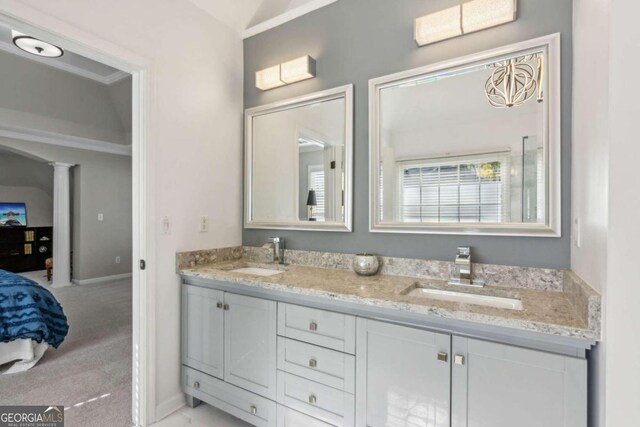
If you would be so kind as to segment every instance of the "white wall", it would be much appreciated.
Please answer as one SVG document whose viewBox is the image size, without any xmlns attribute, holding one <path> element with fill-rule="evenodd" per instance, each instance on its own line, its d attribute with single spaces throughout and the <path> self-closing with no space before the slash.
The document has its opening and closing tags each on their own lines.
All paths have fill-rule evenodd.
<svg viewBox="0 0 640 427">
<path fill-rule="evenodd" d="M 640 28 L 637 19 L 640 14 L 640 2 L 633 0 L 612 0 L 610 20 L 610 95 L 609 118 L 610 122 L 609 181 L 609 225 L 607 241 L 606 312 L 606 427 L 635 427 L 640 425 L 640 335 L 640 280 L 636 272 L 638 244 L 640 240 L 640 230 L 638 214 L 640 210 L 640 193 L 637 174 L 640 149 L 638 134 L 638 120 L 640 116 L 640 104 L 637 98 L 637 90 L 630 90 L 629 84 L 637 79 L 637 71 L 640 67 Z"/>
<path fill-rule="evenodd" d="M 53 202 L 51 194 L 42 189 L 28 186 L 10 186 L 0 185 L 0 202 L 23 202 L 26 204 L 27 216 L 27 227 L 44 227 L 53 225 Z"/>
<path fill-rule="evenodd" d="M 573 206 L 574 218 L 579 217 L 582 223 L 580 248 L 575 246 L 578 229 L 573 228 L 572 268 L 604 294 L 604 340 L 591 360 L 592 400 L 591 426 L 608 427 L 634 427 L 640 424 L 640 362 L 637 356 L 640 352 L 640 335 L 637 330 L 640 320 L 640 287 L 634 273 L 636 247 L 640 237 L 637 215 L 640 205 L 640 193 L 637 188 L 637 160 L 640 156 L 640 146 L 637 142 L 637 121 L 640 116 L 640 106 L 627 85 L 636 78 L 635 71 L 639 68 L 640 30 L 635 19 L 640 13 L 640 3 L 630 0 L 595 0 L 587 2 L 574 0 L 574 79 Z"/>
<path fill-rule="evenodd" d="M 579 228 L 574 224 L 572 228 L 571 268 L 605 297 L 608 217 L 609 155 L 609 14 L 610 0 L 594 0 L 588 1 L 576 0 L 574 4 L 574 42 L 572 174 L 572 221 L 579 220 Z M 605 427 L 605 359 L 607 351 L 607 339 L 605 335 L 605 341 L 591 352 L 589 364 L 590 384 L 590 426 Z M 575 245 L 578 238 L 581 246 Z"/>
<path fill-rule="evenodd" d="M 156 293 L 157 323 L 151 325 L 157 332 L 157 360 L 151 362 L 157 373 L 155 397 L 160 417 L 184 403 L 179 380 L 179 279 L 175 272 L 175 251 L 237 245 L 241 243 L 242 147 L 242 43 L 240 37 L 189 2 L 180 0 L 117 0 L 94 2 L 67 0 L 48 2 L 33 0 L 0 0 L 0 8 L 40 26 L 64 35 L 89 34 L 113 45 L 123 47 L 133 56 L 144 58 L 149 65 L 148 142 L 150 148 L 148 192 L 151 223 L 148 232 L 155 234 L 155 247 L 149 248 L 153 262 L 149 264 L 150 276 L 157 279 L 149 285 Z M 171 217 L 171 235 L 160 235 L 160 219 L 165 215 Z M 199 215 L 209 215 L 210 233 L 198 233 Z"/>
</svg>

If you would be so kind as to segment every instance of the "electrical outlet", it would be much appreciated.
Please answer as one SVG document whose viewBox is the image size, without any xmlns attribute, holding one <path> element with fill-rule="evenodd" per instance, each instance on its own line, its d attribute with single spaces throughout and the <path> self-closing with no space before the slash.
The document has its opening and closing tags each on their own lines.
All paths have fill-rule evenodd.
<svg viewBox="0 0 640 427">
<path fill-rule="evenodd" d="M 121 262 L 121 258 L 120 256 L 116 256 L 115 258 L 115 262 L 116 264 L 120 264 Z"/>
<path fill-rule="evenodd" d="M 104 217 L 103 213 L 98 213 L 98 221 L 102 222 L 103 220 L 104 222 Z"/>
<path fill-rule="evenodd" d="M 200 217 L 200 232 L 203 233 L 207 233 L 209 230 L 209 220 L 208 216 L 204 215 Z"/>
<path fill-rule="evenodd" d="M 162 219 L 161 228 L 161 234 L 163 235 L 167 235 L 171 234 L 171 227 L 170 220 L 168 216 L 164 216 Z"/>
</svg>

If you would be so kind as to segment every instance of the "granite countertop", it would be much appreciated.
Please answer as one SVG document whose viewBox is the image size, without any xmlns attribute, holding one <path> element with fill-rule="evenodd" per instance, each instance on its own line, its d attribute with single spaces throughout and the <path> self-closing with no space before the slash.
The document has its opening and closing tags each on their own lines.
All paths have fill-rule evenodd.
<svg viewBox="0 0 640 427">
<path fill-rule="evenodd" d="M 590 288 L 574 291 L 583 285 L 572 283 L 570 292 L 490 286 L 479 289 L 448 285 L 443 281 L 396 275 L 381 274 L 368 277 L 359 276 L 348 270 L 298 265 L 279 266 L 271 265 L 266 268 L 285 268 L 285 273 L 269 276 L 259 276 L 228 271 L 238 268 L 262 265 L 251 260 L 238 259 L 193 266 L 183 266 L 177 271 L 185 278 L 191 277 L 218 280 L 265 289 L 336 300 L 444 318 L 470 321 L 489 325 L 593 341 L 600 340 L 600 323 L 594 320 L 599 314 L 599 295 L 596 309 L 587 304 L 586 309 L 575 302 L 587 296 L 587 300 L 592 297 Z M 417 282 L 424 286 L 456 291 L 519 299 L 523 306 L 522 311 L 431 299 L 427 297 L 407 295 L 407 290 Z M 582 295 L 577 299 L 576 294 Z"/>
</svg>

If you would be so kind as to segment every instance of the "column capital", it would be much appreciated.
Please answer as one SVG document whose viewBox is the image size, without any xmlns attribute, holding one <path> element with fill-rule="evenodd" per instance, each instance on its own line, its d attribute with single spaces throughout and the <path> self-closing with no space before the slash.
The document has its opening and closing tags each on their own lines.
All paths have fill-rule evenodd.
<svg viewBox="0 0 640 427">
<path fill-rule="evenodd" d="M 59 162 L 51 162 L 48 164 L 52 166 L 55 168 L 63 168 L 68 169 L 76 165 L 74 164 Z"/>
</svg>

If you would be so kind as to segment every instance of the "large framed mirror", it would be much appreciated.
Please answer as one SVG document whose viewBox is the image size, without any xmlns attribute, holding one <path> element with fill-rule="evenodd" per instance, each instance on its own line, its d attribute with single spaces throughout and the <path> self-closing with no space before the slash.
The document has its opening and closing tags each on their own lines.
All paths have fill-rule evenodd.
<svg viewBox="0 0 640 427">
<path fill-rule="evenodd" d="M 560 188 L 560 34 L 548 36 L 376 79 L 370 80 L 370 231 L 377 232 L 545 236 L 554 237 L 561 235 Z"/>
<path fill-rule="evenodd" d="M 315 230 L 352 232 L 353 98 L 353 85 L 344 86 L 245 110 L 245 228 L 253 228 Z"/>
</svg>

